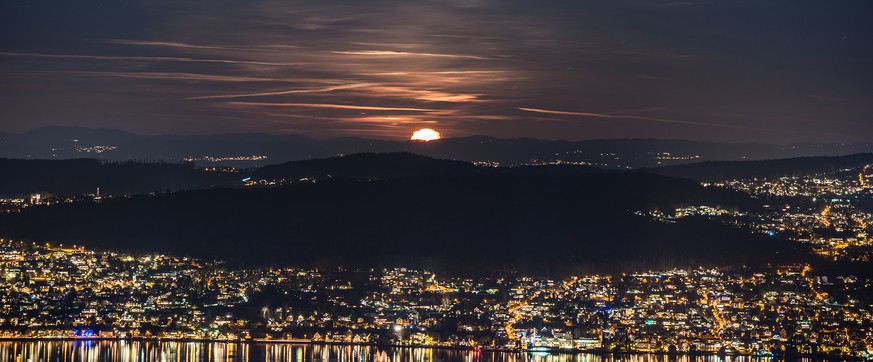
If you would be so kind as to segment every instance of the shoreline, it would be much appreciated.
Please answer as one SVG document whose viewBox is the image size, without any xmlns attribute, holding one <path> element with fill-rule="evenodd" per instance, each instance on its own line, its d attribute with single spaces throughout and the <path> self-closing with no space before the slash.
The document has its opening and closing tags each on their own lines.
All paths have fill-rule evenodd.
<svg viewBox="0 0 873 362">
<path fill-rule="evenodd" d="M 321 346 L 358 346 L 375 347 L 381 349 L 391 349 L 395 348 L 410 349 L 415 348 L 483 352 L 492 352 L 522 354 L 541 354 L 567 355 L 586 354 L 598 356 L 606 356 L 610 355 L 619 356 L 650 355 L 678 357 L 744 357 L 761 359 L 766 358 L 777 360 L 791 360 L 801 358 L 807 358 L 817 360 L 855 361 L 872 361 L 864 357 L 822 354 L 798 354 L 786 355 L 778 354 L 764 355 L 733 353 L 722 354 L 709 352 L 682 352 L 672 353 L 660 351 L 609 351 L 601 349 L 580 350 L 575 349 L 550 348 L 543 350 L 532 350 L 517 348 L 453 346 L 437 345 L 399 345 L 381 344 L 374 342 L 365 342 L 315 341 L 304 339 L 247 339 L 229 340 L 186 338 L 143 337 L 0 337 L 0 342 L 38 342 L 42 341 L 69 342 L 105 341 L 112 342 L 129 341 L 191 343 L 226 343 L 252 345 L 264 345 L 279 344 Z"/>
</svg>

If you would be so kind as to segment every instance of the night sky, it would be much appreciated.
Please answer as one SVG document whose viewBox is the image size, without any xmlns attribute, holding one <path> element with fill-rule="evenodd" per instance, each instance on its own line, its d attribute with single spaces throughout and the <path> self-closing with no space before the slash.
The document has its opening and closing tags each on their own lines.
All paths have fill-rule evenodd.
<svg viewBox="0 0 873 362">
<path fill-rule="evenodd" d="M 207 134 L 235 132 L 295 133 L 315 137 L 355 136 L 400 139 L 423 127 L 434 128 L 449 137 L 475 135 L 553 139 L 648 138 L 768 142 L 873 140 L 873 1 L 669 1 L 641 0 L 563 1 L 331 1 L 211 0 L 75 1 L 3 0 L 0 9 L 0 131 L 21 132 L 45 125 L 61 125 L 116 128 L 143 134 Z"/>
</svg>

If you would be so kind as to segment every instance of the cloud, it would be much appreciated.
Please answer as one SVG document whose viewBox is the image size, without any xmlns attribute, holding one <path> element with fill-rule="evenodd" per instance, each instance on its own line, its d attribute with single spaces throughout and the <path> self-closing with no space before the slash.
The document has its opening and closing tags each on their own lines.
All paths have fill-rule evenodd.
<svg viewBox="0 0 873 362">
<path fill-rule="evenodd" d="M 210 96 L 199 96 L 186 98 L 190 100 L 205 99 L 229 99 L 236 98 L 255 97 L 274 96 L 278 95 L 301 94 L 321 93 L 328 92 L 365 87 L 369 85 L 368 83 L 359 83 L 357 84 L 349 84 L 311 89 L 299 89 L 279 91 L 239 94 L 216 95 Z"/>
<path fill-rule="evenodd" d="M 624 119 L 649 121 L 662 123 L 683 124 L 687 125 L 706 126 L 730 128 L 756 130 L 778 131 L 778 130 L 722 123 L 713 123 L 689 121 L 672 119 L 660 118 L 636 115 L 617 113 L 602 113 L 582 112 L 564 111 L 543 109 L 523 107 L 516 107 L 519 110 L 536 113 L 562 115 L 609 119 Z"/>
<path fill-rule="evenodd" d="M 437 110 L 431 109 L 398 107 L 386 107 L 374 106 L 356 105 L 336 104 L 314 103 L 281 103 L 259 102 L 225 102 L 228 104 L 235 105 L 254 106 L 277 107 L 315 108 L 335 109 L 358 110 L 385 111 L 396 111 L 419 112 L 434 112 Z"/>
<path fill-rule="evenodd" d="M 209 63 L 232 64 L 241 64 L 271 66 L 293 66 L 306 65 L 310 63 L 284 63 L 240 60 L 220 59 L 190 58 L 186 57 L 150 56 L 110 56 L 98 55 L 64 54 L 33 53 L 13 52 L 0 52 L 0 56 L 5 57 L 22 57 L 43 58 L 66 59 L 89 60 L 126 61 L 151 62 L 190 62 Z"/>
<path fill-rule="evenodd" d="M 75 125 L 114 126 L 160 133 L 204 129 L 225 132 L 300 129 L 315 137 L 342 134 L 375 134 L 366 130 L 391 119 L 378 117 L 383 113 L 412 122 L 432 121 L 458 135 L 477 133 L 514 137 L 570 138 L 637 137 L 750 140 L 770 142 L 869 138 L 869 96 L 873 91 L 871 67 L 873 33 L 868 22 L 860 22 L 858 5 L 810 5 L 782 13 L 774 3 L 702 3 L 692 6 L 662 6 L 639 0 L 542 4 L 534 1 L 461 0 L 437 1 L 323 1 L 303 3 L 280 0 L 218 1 L 207 6 L 189 2 L 132 0 L 95 10 L 89 7 L 20 5 L 0 7 L 0 12 L 12 30 L 0 45 L 0 104 L 4 119 L 19 124 L 61 119 Z M 168 117 L 139 117 L 123 113 L 144 108 Z M 752 15 L 757 13 L 777 14 L 764 24 Z M 814 38 L 796 36 L 798 31 L 820 34 Z M 624 110 L 613 112 L 576 112 L 605 109 Z M 848 28 L 855 29 L 849 38 L 841 40 Z M 720 132 L 708 132 L 704 127 L 719 127 Z M 536 119 L 563 120 L 549 124 Z M 285 113 L 302 113 L 291 120 Z"/>
<path fill-rule="evenodd" d="M 226 75 L 188 73 L 170 72 L 99 72 L 77 71 L 46 71 L 43 73 L 48 73 L 63 74 L 79 76 L 116 77 L 142 79 L 161 79 L 174 80 L 197 81 L 226 82 L 273 82 L 282 81 L 281 79 Z"/>
<path fill-rule="evenodd" d="M 107 43 L 130 45 L 176 48 L 187 49 L 202 49 L 223 50 L 246 51 L 270 51 L 273 49 L 266 49 L 254 47 L 244 47 L 225 45 L 211 45 L 191 44 L 178 42 L 158 41 L 131 40 L 121 39 L 109 39 Z"/>
<path fill-rule="evenodd" d="M 496 58 L 489 58 L 469 55 L 449 54 L 429 53 L 382 50 L 362 50 L 358 51 L 333 51 L 330 53 L 348 55 L 371 56 L 405 56 L 428 57 L 434 57 L 455 58 L 468 59 L 487 60 Z"/>
</svg>

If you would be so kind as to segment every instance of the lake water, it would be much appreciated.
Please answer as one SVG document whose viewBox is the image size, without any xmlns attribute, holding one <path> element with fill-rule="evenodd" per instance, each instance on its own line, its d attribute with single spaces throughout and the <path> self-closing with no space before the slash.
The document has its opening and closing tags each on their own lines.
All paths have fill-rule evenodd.
<svg viewBox="0 0 873 362">
<path fill-rule="evenodd" d="M 435 361 L 486 362 L 620 362 L 745 362 L 769 360 L 744 357 L 671 357 L 660 355 L 603 356 L 588 354 L 511 353 L 507 352 L 468 351 L 428 348 L 382 348 L 367 346 L 330 346 L 299 344 L 274 344 L 252 343 L 128 341 L 2 341 L 0 345 L 0 362 L 20 361 L 25 362 L 80 361 L 313 361 L 347 361 L 351 362 L 382 361 L 426 362 Z"/>
</svg>

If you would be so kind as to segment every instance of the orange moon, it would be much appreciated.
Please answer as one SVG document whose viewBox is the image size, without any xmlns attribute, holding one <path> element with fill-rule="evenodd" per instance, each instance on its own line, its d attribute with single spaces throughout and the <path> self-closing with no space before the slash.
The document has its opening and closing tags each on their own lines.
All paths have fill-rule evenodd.
<svg viewBox="0 0 873 362">
<path fill-rule="evenodd" d="M 432 129 L 428 128 L 424 128 L 418 130 L 413 133 L 410 139 L 416 141 L 422 141 L 426 142 L 440 139 L 441 137 L 440 133 Z"/>
</svg>

